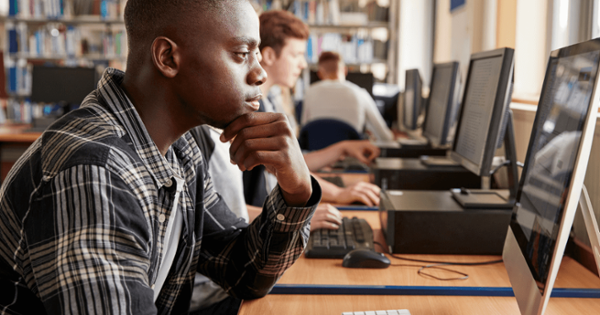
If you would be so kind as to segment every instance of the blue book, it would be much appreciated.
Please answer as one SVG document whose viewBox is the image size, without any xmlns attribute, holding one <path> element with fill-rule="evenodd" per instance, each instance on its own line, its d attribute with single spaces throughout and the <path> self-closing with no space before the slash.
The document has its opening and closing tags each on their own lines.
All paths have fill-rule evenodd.
<svg viewBox="0 0 600 315">
<path fill-rule="evenodd" d="M 9 0 L 9 10 L 8 15 L 11 16 L 16 16 L 18 12 L 18 0 Z"/>
<path fill-rule="evenodd" d="M 19 52 L 18 37 L 17 30 L 15 29 L 10 29 L 8 30 L 9 44 L 9 53 L 17 53 Z"/>
<path fill-rule="evenodd" d="M 16 93 L 17 91 L 17 70 L 16 66 L 14 66 L 9 68 L 9 91 L 13 93 Z"/>
</svg>

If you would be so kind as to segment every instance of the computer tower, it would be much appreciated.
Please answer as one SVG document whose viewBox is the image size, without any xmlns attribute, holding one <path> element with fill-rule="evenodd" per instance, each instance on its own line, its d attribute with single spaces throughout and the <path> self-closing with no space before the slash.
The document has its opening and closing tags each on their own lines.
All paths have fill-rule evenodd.
<svg viewBox="0 0 600 315">
<path fill-rule="evenodd" d="M 501 255 L 510 220 L 512 210 L 502 209 L 463 209 L 452 197 L 450 191 L 408 191 L 388 190 L 383 192 L 380 204 L 380 218 L 383 233 L 390 252 L 405 254 L 463 254 L 486 255 Z"/>
<path fill-rule="evenodd" d="M 417 190 L 447 190 L 453 188 L 481 188 L 481 178 L 463 167 L 458 165 L 448 166 L 429 166 L 422 163 L 420 159 L 414 158 L 377 158 L 371 167 L 375 178 L 375 184 L 384 189 Z"/>
</svg>

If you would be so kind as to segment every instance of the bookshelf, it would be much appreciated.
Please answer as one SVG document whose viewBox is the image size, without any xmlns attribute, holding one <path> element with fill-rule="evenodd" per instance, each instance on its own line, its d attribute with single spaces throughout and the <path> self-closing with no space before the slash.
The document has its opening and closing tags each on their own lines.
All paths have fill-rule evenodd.
<svg viewBox="0 0 600 315">
<path fill-rule="evenodd" d="M 397 16 L 399 1 L 393 0 L 253 0 L 254 4 L 264 11 L 275 9 L 284 9 L 293 13 L 309 25 L 310 35 L 307 45 L 307 53 L 306 57 L 309 67 L 303 77 L 307 81 L 309 69 L 316 70 L 318 57 L 322 51 L 331 50 L 339 52 L 342 56 L 350 71 L 359 72 L 372 72 L 378 82 L 395 83 L 396 79 L 398 22 Z"/>
<path fill-rule="evenodd" d="M 3 112 L 8 120 L 18 123 L 30 123 L 35 116 L 43 115 L 44 104 L 32 104 L 28 99 L 31 94 L 31 71 L 34 65 L 52 65 L 95 68 L 100 74 L 107 66 L 124 69 L 126 63 L 127 43 L 124 23 L 122 14 L 126 0 L 9 0 L 8 16 L 0 16 L 0 22 L 4 26 L 3 35 L 4 67 L 8 99 Z M 4 120 L 0 114 L 0 124 Z"/>
</svg>

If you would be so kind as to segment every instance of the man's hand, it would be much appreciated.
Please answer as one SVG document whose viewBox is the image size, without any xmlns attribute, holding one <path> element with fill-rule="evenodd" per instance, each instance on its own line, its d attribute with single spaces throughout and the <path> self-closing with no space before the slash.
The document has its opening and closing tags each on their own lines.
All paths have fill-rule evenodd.
<svg viewBox="0 0 600 315">
<path fill-rule="evenodd" d="M 348 140 L 340 143 L 340 146 L 342 146 L 343 157 L 348 156 L 353 157 L 359 160 L 359 161 L 368 165 L 374 159 L 380 155 L 380 149 L 368 140 Z"/>
<path fill-rule="evenodd" d="M 315 212 L 311 221 L 311 231 L 319 229 L 338 229 L 342 222 L 342 214 L 336 208 L 329 204 L 325 203 L 320 203 Z"/>
<path fill-rule="evenodd" d="M 312 190 L 310 174 L 305 162 L 298 143 L 284 114 L 275 113 L 252 112 L 239 117 L 224 129 L 220 139 L 223 143 L 234 138 L 230 148 L 231 163 L 238 165 L 239 169 L 243 171 L 252 169 L 256 166 L 262 164 L 272 173 L 276 176 L 284 198 L 289 206 L 304 206 L 312 194 Z"/>
<path fill-rule="evenodd" d="M 333 198 L 336 199 L 333 202 L 341 204 L 350 204 L 355 202 L 359 202 L 364 204 L 368 206 L 372 206 L 379 205 L 380 199 L 380 189 L 378 186 L 365 182 L 359 182 L 355 184 L 345 188 L 341 188 L 338 192 L 334 194 Z"/>
</svg>

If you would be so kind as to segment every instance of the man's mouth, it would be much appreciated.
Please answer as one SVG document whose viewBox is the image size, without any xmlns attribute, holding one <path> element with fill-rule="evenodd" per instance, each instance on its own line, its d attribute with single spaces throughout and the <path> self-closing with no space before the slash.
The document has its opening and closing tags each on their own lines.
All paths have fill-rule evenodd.
<svg viewBox="0 0 600 315">
<path fill-rule="evenodd" d="M 255 96 L 247 99 L 246 98 L 246 103 L 248 103 L 254 110 L 254 111 L 258 110 L 260 106 L 259 101 L 261 98 L 262 100 L 262 94 L 259 94 Z"/>
</svg>

